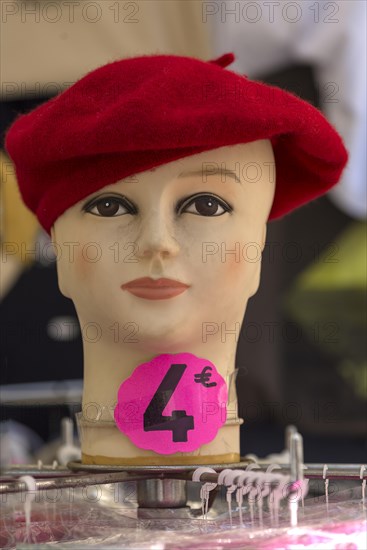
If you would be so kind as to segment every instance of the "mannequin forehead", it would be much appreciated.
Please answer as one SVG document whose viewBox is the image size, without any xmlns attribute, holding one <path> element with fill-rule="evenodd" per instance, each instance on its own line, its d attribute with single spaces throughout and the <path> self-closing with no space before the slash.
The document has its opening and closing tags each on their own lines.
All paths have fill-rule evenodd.
<svg viewBox="0 0 367 550">
<path fill-rule="evenodd" d="M 139 178 L 145 174 L 151 178 L 154 174 L 160 178 L 165 176 L 170 177 L 178 176 L 182 173 L 190 172 L 193 170 L 201 170 L 203 174 L 218 172 L 225 170 L 237 171 L 239 175 L 243 172 L 243 168 L 250 163 L 256 163 L 261 168 L 262 165 L 274 162 L 274 156 L 272 146 L 270 140 L 258 140 L 251 143 L 231 145 L 214 149 L 180 159 L 164 165 L 156 167 L 137 175 Z"/>
<path fill-rule="evenodd" d="M 259 140 L 245 144 L 237 144 L 214 149 L 180 159 L 125 178 L 106 186 L 89 196 L 90 197 L 108 192 L 135 192 L 146 193 L 155 195 L 171 188 L 172 182 L 180 182 L 181 188 L 185 186 L 185 178 L 188 183 L 190 177 L 195 176 L 194 181 L 200 181 L 204 184 L 211 179 L 221 178 L 220 183 L 227 181 L 240 181 L 253 197 L 254 205 L 260 205 L 259 214 L 268 216 L 272 204 L 275 187 L 275 164 L 273 150 L 270 140 Z M 55 221 L 56 225 L 60 225 L 61 220 L 68 218 L 70 213 L 78 211 L 88 198 L 86 197 L 70 208 Z M 253 178 L 254 173 L 261 177 L 248 180 L 247 176 Z M 217 178 L 209 178 L 209 174 L 215 174 Z"/>
</svg>

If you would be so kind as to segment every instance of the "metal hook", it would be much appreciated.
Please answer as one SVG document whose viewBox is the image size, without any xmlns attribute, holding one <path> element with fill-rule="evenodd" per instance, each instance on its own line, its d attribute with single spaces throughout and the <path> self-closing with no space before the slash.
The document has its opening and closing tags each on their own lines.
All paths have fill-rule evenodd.
<svg viewBox="0 0 367 550">
<path fill-rule="evenodd" d="M 323 469 L 323 477 L 325 484 L 325 492 L 326 506 L 328 511 L 329 497 L 328 489 L 329 487 L 329 480 L 326 476 L 328 468 L 328 464 L 324 464 Z"/>
<path fill-rule="evenodd" d="M 364 465 L 362 465 L 360 469 L 360 478 L 362 481 L 362 504 L 364 508 L 365 500 L 366 480 L 366 478 L 364 478 L 364 471 L 366 470 L 366 466 Z"/>
</svg>

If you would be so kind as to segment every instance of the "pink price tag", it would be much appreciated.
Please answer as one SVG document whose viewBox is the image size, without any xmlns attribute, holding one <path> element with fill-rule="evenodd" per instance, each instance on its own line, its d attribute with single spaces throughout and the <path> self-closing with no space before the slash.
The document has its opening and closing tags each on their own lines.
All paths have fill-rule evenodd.
<svg viewBox="0 0 367 550">
<path fill-rule="evenodd" d="M 130 377 L 121 384 L 118 393 L 118 401 L 114 413 L 115 421 L 120 431 L 127 435 L 137 447 L 154 451 L 160 454 L 170 454 L 178 452 L 191 452 L 214 439 L 220 427 L 225 423 L 227 414 L 226 406 L 228 394 L 226 383 L 213 364 L 209 361 L 189 353 L 163 354 L 156 357 L 151 361 L 138 366 Z"/>
</svg>

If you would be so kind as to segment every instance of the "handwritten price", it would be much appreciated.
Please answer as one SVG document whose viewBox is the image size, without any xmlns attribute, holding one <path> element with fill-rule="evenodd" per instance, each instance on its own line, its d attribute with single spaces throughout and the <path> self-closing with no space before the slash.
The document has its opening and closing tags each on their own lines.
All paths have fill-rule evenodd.
<svg viewBox="0 0 367 550">
<path fill-rule="evenodd" d="M 211 362 L 188 353 L 164 354 L 155 357 L 152 361 L 139 365 L 130 377 L 121 384 L 118 393 L 118 402 L 114 413 L 116 425 L 138 447 L 152 450 L 160 454 L 170 454 L 178 452 L 191 452 L 214 439 L 220 427 L 224 424 L 226 417 L 227 389 L 225 381 Z M 213 413 L 207 414 L 209 404 Z M 158 438 L 156 432 L 161 433 Z"/>
</svg>

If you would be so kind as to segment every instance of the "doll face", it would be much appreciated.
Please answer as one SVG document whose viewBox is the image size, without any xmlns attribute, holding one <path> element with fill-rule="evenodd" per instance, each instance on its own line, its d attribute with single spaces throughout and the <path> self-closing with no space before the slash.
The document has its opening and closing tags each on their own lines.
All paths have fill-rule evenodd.
<svg viewBox="0 0 367 550">
<path fill-rule="evenodd" d="M 262 249 L 264 245 L 266 224 L 274 194 L 274 159 L 270 140 L 219 148 L 175 161 L 106 186 L 73 206 L 58 218 L 52 230 L 52 239 L 56 243 L 59 285 L 62 293 L 73 300 L 82 327 L 88 323 L 98 323 L 101 337 L 120 343 L 139 342 L 132 344 L 160 351 L 173 351 L 203 337 L 203 323 L 228 324 L 242 322 L 247 300 L 258 289 Z M 165 288 L 145 288 L 142 278 L 174 280 Z"/>
</svg>

